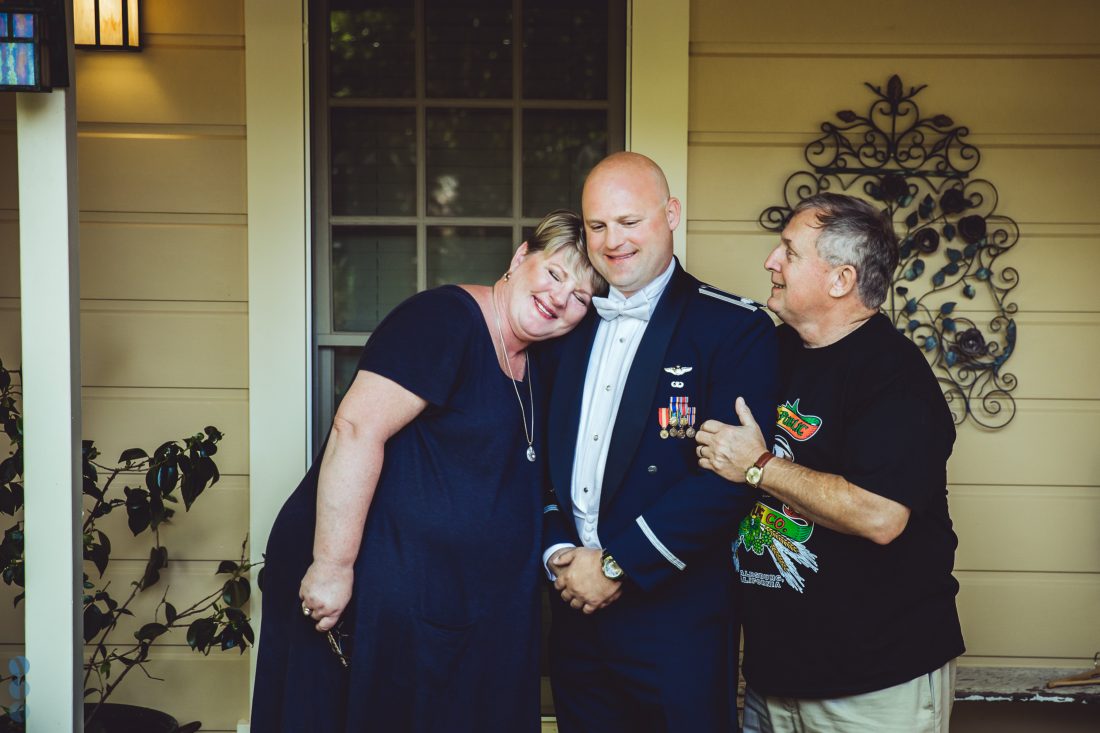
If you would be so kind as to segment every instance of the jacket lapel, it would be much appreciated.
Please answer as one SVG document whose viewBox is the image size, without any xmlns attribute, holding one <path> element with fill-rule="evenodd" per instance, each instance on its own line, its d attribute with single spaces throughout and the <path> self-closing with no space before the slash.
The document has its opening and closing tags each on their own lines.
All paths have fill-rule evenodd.
<svg viewBox="0 0 1100 733">
<path fill-rule="evenodd" d="M 556 376 L 549 407 L 548 438 L 551 480 L 562 512 L 572 519 L 571 486 L 577 435 L 585 381 L 590 353 L 599 319 L 593 311 L 568 337 L 559 354 L 560 361 L 556 366 Z"/>
<path fill-rule="evenodd" d="M 677 261 L 674 273 L 646 329 L 631 366 L 614 426 L 601 489 L 601 508 L 606 507 L 619 489 L 645 430 L 656 428 L 656 415 L 650 414 L 664 359 L 696 280 L 685 272 Z"/>
</svg>

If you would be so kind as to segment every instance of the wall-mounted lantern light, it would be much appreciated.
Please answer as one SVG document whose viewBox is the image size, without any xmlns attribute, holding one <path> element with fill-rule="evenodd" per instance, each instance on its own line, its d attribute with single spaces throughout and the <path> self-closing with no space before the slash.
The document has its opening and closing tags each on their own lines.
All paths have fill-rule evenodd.
<svg viewBox="0 0 1100 733">
<path fill-rule="evenodd" d="M 137 51 L 141 49 L 140 19 L 140 0 L 73 0 L 73 24 L 74 40 L 76 48 L 126 50 Z"/>
<path fill-rule="evenodd" d="M 0 91 L 49 91 L 53 88 L 68 86 L 68 73 L 64 8 L 58 0 L 0 0 Z"/>
</svg>

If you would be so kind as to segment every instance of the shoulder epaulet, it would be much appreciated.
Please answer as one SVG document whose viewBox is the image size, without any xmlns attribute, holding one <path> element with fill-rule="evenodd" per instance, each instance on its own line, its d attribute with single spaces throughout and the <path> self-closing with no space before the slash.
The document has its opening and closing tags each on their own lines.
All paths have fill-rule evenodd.
<svg viewBox="0 0 1100 733">
<path fill-rule="evenodd" d="M 753 300 L 725 292 L 708 285 L 702 285 L 697 289 L 700 294 L 721 300 L 741 307 L 751 311 L 755 311 L 765 306 Z"/>
</svg>

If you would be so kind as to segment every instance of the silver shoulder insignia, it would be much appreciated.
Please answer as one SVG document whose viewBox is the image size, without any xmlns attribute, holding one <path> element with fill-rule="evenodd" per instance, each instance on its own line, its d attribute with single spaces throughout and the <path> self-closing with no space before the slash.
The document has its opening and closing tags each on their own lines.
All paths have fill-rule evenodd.
<svg viewBox="0 0 1100 733">
<path fill-rule="evenodd" d="M 736 305 L 751 311 L 755 311 L 763 307 L 763 304 L 757 302 L 750 299 L 724 292 L 706 285 L 703 285 L 698 288 L 699 293 L 714 298 Z"/>
<path fill-rule="evenodd" d="M 686 367 L 678 365 L 670 367 L 665 367 L 663 370 L 675 376 L 682 376 L 682 375 L 692 371 L 694 367 Z"/>
</svg>

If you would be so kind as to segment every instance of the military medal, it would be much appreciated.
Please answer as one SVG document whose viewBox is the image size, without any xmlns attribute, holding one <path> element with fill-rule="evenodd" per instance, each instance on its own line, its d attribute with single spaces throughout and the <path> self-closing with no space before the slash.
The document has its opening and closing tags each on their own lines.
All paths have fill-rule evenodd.
<svg viewBox="0 0 1100 733">
<path fill-rule="evenodd" d="M 688 424 L 687 409 L 688 398 L 685 396 L 677 397 L 678 406 L 677 410 L 679 427 L 677 431 L 677 437 L 683 439 L 686 435 L 686 431 L 685 429 Z"/>
<path fill-rule="evenodd" d="M 659 434 L 661 439 L 667 439 L 669 436 L 669 432 L 667 428 L 669 424 L 670 416 L 670 412 L 669 408 L 658 408 L 658 419 L 661 429 Z"/>
<path fill-rule="evenodd" d="M 692 406 L 689 410 L 689 426 L 686 431 L 686 435 L 688 438 L 692 438 L 696 435 L 696 430 L 694 429 L 694 425 L 696 417 L 696 408 Z"/>
</svg>

